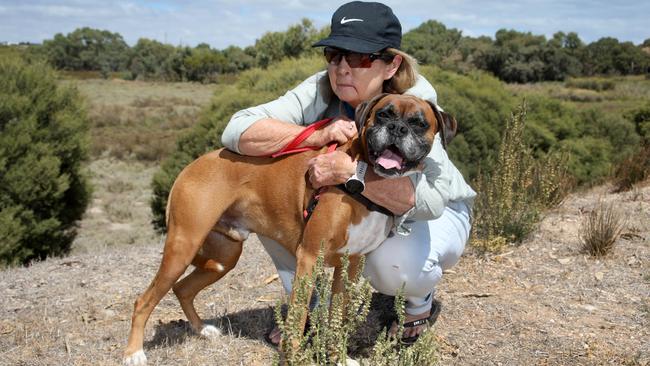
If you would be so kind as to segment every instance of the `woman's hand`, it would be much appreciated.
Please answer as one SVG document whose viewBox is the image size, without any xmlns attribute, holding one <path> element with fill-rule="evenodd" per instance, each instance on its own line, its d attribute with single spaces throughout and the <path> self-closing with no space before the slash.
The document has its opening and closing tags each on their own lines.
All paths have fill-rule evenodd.
<svg viewBox="0 0 650 366">
<path fill-rule="evenodd" d="M 357 128 L 354 120 L 352 120 L 345 116 L 339 116 L 324 127 L 314 132 L 310 137 L 305 140 L 301 146 L 324 146 L 334 141 L 341 145 L 345 143 L 357 135 Z"/>
<path fill-rule="evenodd" d="M 308 161 L 308 170 L 309 180 L 313 188 L 319 188 L 323 186 L 336 185 L 346 182 L 348 178 L 354 174 L 356 169 L 356 162 L 346 153 L 339 151 L 333 151 L 333 152 L 316 156 Z"/>
</svg>

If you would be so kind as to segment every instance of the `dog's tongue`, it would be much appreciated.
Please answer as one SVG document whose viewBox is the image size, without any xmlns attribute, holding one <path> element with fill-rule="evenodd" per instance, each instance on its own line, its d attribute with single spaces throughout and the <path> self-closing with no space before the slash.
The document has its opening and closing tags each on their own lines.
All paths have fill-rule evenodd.
<svg viewBox="0 0 650 366">
<path fill-rule="evenodd" d="M 396 169 L 401 169 L 403 160 L 401 156 L 388 149 L 387 149 L 377 158 L 376 162 L 384 168 L 387 169 L 395 168 Z"/>
</svg>

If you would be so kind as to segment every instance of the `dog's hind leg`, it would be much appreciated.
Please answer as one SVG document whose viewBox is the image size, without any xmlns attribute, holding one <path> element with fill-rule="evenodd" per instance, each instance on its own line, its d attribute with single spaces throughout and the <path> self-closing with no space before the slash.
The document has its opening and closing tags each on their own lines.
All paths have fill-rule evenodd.
<svg viewBox="0 0 650 366">
<path fill-rule="evenodd" d="M 179 235 L 168 235 L 166 242 L 162 260 L 157 273 L 149 286 L 141 296 L 135 301 L 130 334 L 125 352 L 124 365 L 146 365 L 146 358 L 142 349 L 143 345 L 144 328 L 149 317 L 154 308 L 167 293 L 189 265 L 193 254 L 190 254 L 189 258 L 184 258 L 183 253 L 183 248 L 192 248 L 191 243 L 185 240 L 183 236 Z"/>
<path fill-rule="evenodd" d="M 204 196 L 193 194 L 197 189 L 210 190 L 197 184 L 188 187 L 182 184 L 173 188 L 173 193 L 169 198 L 173 200 L 170 210 L 168 226 L 168 233 L 160 266 L 156 275 L 147 289 L 135 302 L 131 328 L 124 358 L 124 364 L 131 365 L 146 365 L 146 358 L 143 351 L 144 328 L 149 317 L 154 308 L 184 272 L 191 263 L 213 227 L 223 213 L 235 198 L 224 193 L 217 192 Z"/>
<path fill-rule="evenodd" d="M 234 268 L 242 252 L 243 244 L 241 241 L 236 241 L 221 234 L 213 231 L 206 238 L 201 256 L 208 259 L 215 265 L 209 269 L 198 267 L 189 275 L 174 285 L 173 290 L 179 301 L 184 312 L 194 331 L 206 337 L 212 337 L 220 334 L 219 330 L 211 325 L 204 324 L 197 313 L 193 303 L 196 296 L 201 290 L 220 279 L 233 268 Z"/>
</svg>

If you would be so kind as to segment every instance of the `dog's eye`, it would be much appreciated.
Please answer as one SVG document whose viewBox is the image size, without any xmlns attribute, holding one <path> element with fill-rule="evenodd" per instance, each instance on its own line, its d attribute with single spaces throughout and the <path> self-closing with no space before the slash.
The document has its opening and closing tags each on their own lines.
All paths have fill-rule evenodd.
<svg viewBox="0 0 650 366">
<path fill-rule="evenodd" d="M 414 127 L 422 129 L 425 129 L 429 127 L 429 126 L 428 122 L 424 119 L 420 118 L 412 118 L 410 119 L 409 119 L 408 123 Z"/>
<path fill-rule="evenodd" d="M 388 110 L 383 109 L 385 110 L 381 110 L 377 111 L 376 116 L 377 118 L 384 119 L 390 118 L 391 116 Z"/>
</svg>

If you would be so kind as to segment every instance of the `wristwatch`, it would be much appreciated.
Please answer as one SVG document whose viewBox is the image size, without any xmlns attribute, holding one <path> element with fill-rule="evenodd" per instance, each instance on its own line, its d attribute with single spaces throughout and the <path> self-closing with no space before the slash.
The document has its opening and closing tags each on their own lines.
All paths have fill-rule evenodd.
<svg viewBox="0 0 650 366">
<path fill-rule="evenodd" d="M 363 192 L 365 188 L 364 180 L 366 172 L 368 165 L 362 160 L 357 161 L 357 165 L 355 173 L 345 182 L 345 187 L 348 192 L 352 194 L 358 194 Z"/>
</svg>

